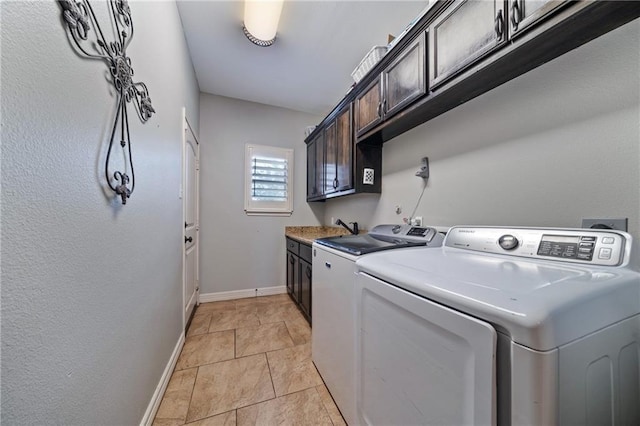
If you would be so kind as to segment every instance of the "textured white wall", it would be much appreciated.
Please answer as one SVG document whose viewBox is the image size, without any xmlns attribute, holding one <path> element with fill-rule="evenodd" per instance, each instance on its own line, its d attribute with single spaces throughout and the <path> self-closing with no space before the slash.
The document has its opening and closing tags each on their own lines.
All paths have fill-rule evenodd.
<svg viewBox="0 0 640 426">
<path fill-rule="evenodd" d="M 629 217 L 629 232 L 640 239 L 640 20 L 636 20 L 469 102 L 386 143 L 383 149 L 383 186 L 381 196 L 362 195 L 327 201 L 324 222 L 329 223 L 331 217 L 360 221 L 367 226 L 389 222 L 398 223 L 414 209 L 424 183 L 414 175 L 422 156 L 430 157 L 431 176 L 416 215 L 422 215 L 426 224 L 451 226 L 458 224 L 580 227 L 581 218 L 612 217 Z M 403 214 L 395 215 L 395 205 L 402 205 Z"/>
<path fill-rule="evenodd" d="M 201 221 L 200 244 L 200 293 L 209 293 L 285 285 L 285 251 L 284 226 L 318 225 L 323 216 L 323 204 L 306 204 L 306 147 L 303 142 L 304 127 L 319 123 L 322 117 L 271 106 L 206 94 L 201 94 L 200 103 L 201 182 L 200 211 Z M 247 216 L 244 211 L 244 151 L 246 142 L 294 149 L 294 211 L 291 217 Z"/>
<path fill-rule="evenodd" d="M 181 235 L 182 209 L 178 194 L 181 181 L 181 107 L 185 105 L 197 129 L 199 91 L 174 2 L 131 3 L 135 32 L 129 50 L 136 78 L 147 83 L 156 113 L 144 126 L 131 110 L 130 123 L 136 178 L 135 192 L 125 207 L 108 202 L 102 189 L 104 156 L 116 98 L 106 79 L 106 64 L 81 58 L 74 53 L 62 25 L 57 2 L 1 2 L 2 82 L 2 424 L 136 424 L 141 420 L 181 332 Z"/>
</svg>

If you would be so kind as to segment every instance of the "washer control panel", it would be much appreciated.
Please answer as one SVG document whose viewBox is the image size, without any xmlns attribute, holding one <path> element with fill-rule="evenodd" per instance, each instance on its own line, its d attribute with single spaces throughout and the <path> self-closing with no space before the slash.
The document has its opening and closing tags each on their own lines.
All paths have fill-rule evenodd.
<svg viewBox="0 0 640 426">
<path fill-rule="evenodd" d="M 431 242 L 438 232 L 434 228 L 426 227 L 419 227 L 407 225 L 378 225 L 369 231 L 369 235 L 385 237 L 397 237 L 409 241 L 423 242 L 421 241 Z"/>
<path fill-rule="evenodd" d="M 619 231 L 588 229 L 561 229 L 515 228 L 468 227 L 452 227 L 446 237 L 444 246 L 462 249 L 517 256 L 607 266 L 616 266 L 622 264 L 631 240 L 629 234 Z"/>
</svg>

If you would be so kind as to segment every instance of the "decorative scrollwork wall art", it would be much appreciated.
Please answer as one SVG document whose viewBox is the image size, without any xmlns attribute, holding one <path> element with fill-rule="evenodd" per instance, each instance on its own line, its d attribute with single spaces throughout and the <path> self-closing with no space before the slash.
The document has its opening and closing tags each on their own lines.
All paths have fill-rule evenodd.
<svg viewBox="0 0 640 426">
<path fill-rule="evenodd" d="M 145 83 L 133 81 L 134 72 L 126 50 L 133 36 L 133 25 L 130 8 L 126 0 L 109 0 L 109 9 L 112 16 L 112 25 L 116 40 L 108 42 L 88 0 L 59 0 L 66 27 L 80 53 L 88 58 L 103 60 L 108 65 L 112 83 L 118 94 L 117 109 L 112 128 L 105 164 L 105 174 L 108 185 L 121 199 L 124 205 L 135 189 L 135 176 L 131 151 L 131 143 L 127 111 L 127 104 L 133 103 L 140 119 L 144 124 L 155 112 Z M 125 171 L 116 171 L 111 175 L 109 171 L 109 164 L 115 139 L 118 133 L 125 160 Z M 95 41 L 90 38 L 92 27 L 95 33 Z M 87 48 L 92 46 L 96 53 L 90 53 Z M 131 175 L 126 173 L 127 163 Z"/>
</svg>

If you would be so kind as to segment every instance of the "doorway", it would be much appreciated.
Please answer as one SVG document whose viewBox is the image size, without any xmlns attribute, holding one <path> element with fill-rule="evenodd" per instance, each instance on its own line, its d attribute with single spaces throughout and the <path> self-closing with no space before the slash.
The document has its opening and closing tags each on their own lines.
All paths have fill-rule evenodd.
<svg viewBox="0 0 640 426">
<path fill-rule="evenodd" d="M 183 190 L 184 245 L 183 254 L 183 322 L 185 332 L 198 301 L 199 287 L 199 144 L 194 132 L 186 116 L 186 109 L 183 108 L 183 178 L 182 186 Z"/>
</svg>

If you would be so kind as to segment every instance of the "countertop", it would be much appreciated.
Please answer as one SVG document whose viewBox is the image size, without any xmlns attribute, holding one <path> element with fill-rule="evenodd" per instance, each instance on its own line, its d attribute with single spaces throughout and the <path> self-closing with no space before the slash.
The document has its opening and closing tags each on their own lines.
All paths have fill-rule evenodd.
<svg viewBox="0 0 640 426">
<path fill-rule="evenodd" d="M 285 236 L 307 245 L 311 245 L 315 239 L 340 235 L 348 235 L 349 233 L 347 230 L 341 227 L 315 226 L 285 226 Z M 367 232 L 362 230 L 361 229 L 360 233 Z"/>
</svg>

